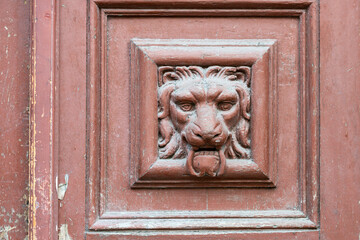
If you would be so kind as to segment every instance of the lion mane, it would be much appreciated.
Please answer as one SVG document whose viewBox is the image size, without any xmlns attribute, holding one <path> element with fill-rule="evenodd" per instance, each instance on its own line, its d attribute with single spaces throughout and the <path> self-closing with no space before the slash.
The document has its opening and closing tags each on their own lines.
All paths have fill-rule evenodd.
<svg viewBox="0 0 360 240">
<path fill-rule="evenodd" d="M 251 72 L 251 68 L 247 66 L 233 67 L 212 66 L 207 68 L 196 66 L 165 66 L 159 67 L 158 74 L 158 110 L 159 132 L 159 138 L 158 142 L 159 150 L 159 158 L 166 159 L 174 158 L 175 159 L 187 157 L 187 144 L 173 124 L 170 115 L 170 99 L 171 95 L 176 88 L 177 81 L 190 81 L 196 78 L 208 79 L 217 78 L 226 81 L 231 81 L 231 85 L 236 91 L 239 97 L 240 105 L 240 120 L 230 131 L 229 139 L 226 142 L 224 151 L 226 158 L 230 159 L 245 158 L 250 158 L 251 153 L 250 148 L 250 97 L 251 93 L 250 88 Z"/>
</svg>

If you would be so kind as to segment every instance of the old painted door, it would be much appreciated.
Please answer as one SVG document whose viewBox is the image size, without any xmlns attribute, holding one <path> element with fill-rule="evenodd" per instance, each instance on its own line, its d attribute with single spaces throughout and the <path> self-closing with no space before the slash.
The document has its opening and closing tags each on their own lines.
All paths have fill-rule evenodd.
<svg viewBox="0 0 360 240">
<path fill-rule="evenodd" d="M 125 0 L 80 0 L 42 1 L 33 1 L 33 24 L 30 171 L 30 239 L 144 239 L 357 239 L 359 234 L 359 164 L 356 160 L 359 156 L 359 87 L 356 83 L 359 70 L 359 1 L 351 0 L 346 2 L 306 0 L 196 0 L 129 1 Z"/>
</svg>

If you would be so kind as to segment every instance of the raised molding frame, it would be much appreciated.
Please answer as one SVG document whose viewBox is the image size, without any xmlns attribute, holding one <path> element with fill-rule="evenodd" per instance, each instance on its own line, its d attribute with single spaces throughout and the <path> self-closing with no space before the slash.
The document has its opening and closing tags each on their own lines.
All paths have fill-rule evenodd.
<svg viewBox="0 0 360 240">
<path fill-rule="evenodd" d="M 155 39 L 131 39 L 131 45 L 131 108 L 131 145 L 131 177 L 130 181 L 133 188 L 163 188 L 170 187 L 174 188 L 205 187 L 275 187 L 276 177 L 276 153 L 277 103 L 277 63 L 276 40 L 267 39 L 255 40 L 215 40 L 177 39 L 173 40 Z M 252 139 L 257 145 L 266 147 L 266 151 L 253 152 L 254 159 L 228 159 L 226 163 L 225 172 L 223 176 L 216 178 L 204 179 L 191 176 L 186 171 L 186 159 L 158 159 L 157 154 L 157 141 L 153 141 L 145 129 L 157 129 L 157 111 L 156 107 L 157 103 L 157 73 L 158 67 L 163 65 L 198 65 L 202 66 L 221 65 L 237 66 L 246 65 L 252 67 L 252 82 L 260 81 L 269 83 L 260 85 L 258 92 L 253 94 L 251 98 L 256 98 L 256 95 L 266 96 L 264 111 L 257 111 L 258 117 L 269 120 L 258 123 L 255 129 L 269 129 L 268 137 L 262 140 Z M 153 73 L 145 76 L 141 72 Z"/>
<path fill-rule="evenodd" d="M 88 176 L 92 184 L 88 184 L 89 204 L 87 213 L 89 234 L 94 235 L 94 231 L 126 231 L 149 230 L 157 231 L 168 230 L 180 230 L 184 231 L 208 229 L 214 231 L 222 230 L 253 229 L 314 229 L 318 228 L 319 194 L 319 89 L 318 68 L 319 64 L 318 39 L 318 3 L 314 0 L 287 1 L 277 0 L 272 0 L 223 1 L 201 0 L 194 2 L 189 0 L 179 1 L 145 1 L 137 0 L 133 1 L 121 0 L 89 0 L 89 8 L 88 51 L 89 57 L 89 85 L 93 86 L 89 91 L 88 101 L 89 105 L 88 142 L 88 160 L 89 168 Z M 300 77 L 299 86 L 300 120 L 299 131 L 300 177 L 299 209 L 293 211 L 287 210 L 282 211 L 274 210 L 264 213 L 264 211 L 237 211 L 195 212 L 193 216 L 188 212 L 182 212 L 177 215 L 173 212 L 152 213 L 136 212 L 124 212 L 110 213 L 105 211 L 104 204 L 104 198 L 100 194 L 106 186 L 100 180 L 104 172 L 104 163 L 100 161 L 103 135 L 101 131 L 104 120 L 100 109 L 106 109 L 105 103 L 101 101 L 102 93 L 106 88 L 104 84 L 105 74 L 104 54 L 105 44 L 107 16 L 125 17 L 130 16 L 152 17 L 193 16 L 228 16 L 239 17 L 243 16 L 262 17 L 295 17 L 299 19 L 300 33 L 299 37 L 300 45 Z M 201 218 L 204 213 L 209 219 Z M 167 221 L 166 225 L 163 220 L 165 217 Z"/>
</svg>

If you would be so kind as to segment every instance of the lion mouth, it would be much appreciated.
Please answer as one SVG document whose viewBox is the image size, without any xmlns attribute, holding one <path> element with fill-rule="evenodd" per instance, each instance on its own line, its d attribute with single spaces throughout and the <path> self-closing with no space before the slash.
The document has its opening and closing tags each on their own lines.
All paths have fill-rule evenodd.
<svg viewBox="0 0 360 240">
<path fill-rule="evenodd" d="M 191 149 L 188 155 L 187 162 L 187 166 L 190 174 L 198 177 L 209 176 L 213 177 L 223 175 L 226 160 L 223 149 L 218 150 L 214 148 L 205 148 L 203 149 Z"/>
</svg>

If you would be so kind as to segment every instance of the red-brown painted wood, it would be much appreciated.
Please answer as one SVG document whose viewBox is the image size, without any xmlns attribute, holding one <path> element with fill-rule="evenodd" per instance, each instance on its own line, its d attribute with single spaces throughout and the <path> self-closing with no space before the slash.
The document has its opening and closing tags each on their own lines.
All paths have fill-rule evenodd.
<svg viewBox="0 0 360 240">
<path fill-rule="evenodd" d="M 60 180 L 67 174 L 69 178 L 67 190 L 61 204 L 59 226 L 65 226 L 70 235 L 81 236 L 83 227 L 80 221 L 72 221 L 84 204 L 73 205 L 73 202 L 87 202 L 87 223 L 90 230 L 128 230 L 135 234 L 138 229 L 155 229 L 159 235 L 164 229 L 207 229 L 208 233 L 231 229 L 277 228 L 284 229 L 314 229 L 317 224 L 316 207 L 317 192 L 316 183 L 308 179 L 316 180 L 317 165 L 316 160 L 310 160 L 313 165 L 308 168 L 304 161 L 299 168 L 300 159 L 312 159 L 316 156 L 317 142 L 316 115 L 307 116 L 306 112 L 316 108 L 316 93 L 310 94 L 307 86 L 296 82 L 306 75 L 316 88 L 316 72 L 307 70 L 312 64 L 316 66 L 316 36 L 316 25 L 305 21 L 306 14 L 310 14 L 316 23 L 316 3 L 272 3 L 273 10 L 266 5 L 255 6 L 248 3 L 236 5 L 239 9 L 227 9 L 230 5 L 215 4 L 221 11 L 197 9 L 199 3 L 183 2 L 173 8 L 165 2 L 137 3 L 143 10 L 132 9 L 132 4 L 123 9 L 120 1 L 116 4 L 90 2 L 88 42 L 88 83 L 79 80 L 84 78 L 75 71 L 84 73 L 85 61 L 75 66 L 66 56 L 81 56 L 84 39 L 69 34 L 61 38 L 60 49 L 69 49 L 60 53 L 60 96 L 59 103 L 62 110 L 59 135 L 60 163 Z M 278 49 L 273 53 L 278 59 L 264 55 L 264 60 L 257 62 L 259 71 L 253 71 L 255 79 L 266 79 L 278 72 L 279 86 L 271 82 L 269 96 L 264 103 L 257 97 L 267 93 L 266 81 L 255 81 L 253 85 L 254 118 L 252 131 L 255 162 L 281 182 L 271 191 L 262 188 L 250 189 L 263 185 L 248 184 L 249 189 L 203 189 L 207 187 L 227 187 L 226 183 L 219 184 L 220 179 L 203 179 L 200 185 L 193 178 L 181 185 L 174 180 L 187 171 L 185 165 L 180 164 L 165 174 L 166 168 L 155 171 L 155 164 L 148 173 L 145 164 L 152 165 L 144 160 L 139 166 L 144 166 L 142 181 L 149 181 L 144 186 L 154 189 L 142 190 L 131 189 L 129 184 L 131 174 L 136 173 L 136 168 L 128 170 L 130 165 L 136 163 L 137 150 L 128 158 L 130 149 L 140 144 L 144 159 L 157 153 L 157 117 L 157 103 L 150 97 L 157 93 L 153 67 L 146 58 L 139 58 L 141 68 L 134 68 L 131 80 L 129 63 L 135 59 L 128 55 L 130 40 L 134 38 L 179 39 L 209 38 L 220 39 L 237 39 L 239 33 L 243 39 L 277 39 Z M 287 128 L 280 128 L 281 136 L 288 140 L 280 140 L 284 145 L 280 146 L 280 153 L 278 173 L 274 164 L 267 165 L 270 160 L 261 161 L 262 151 L 267 144 L 266 137 L 262 140 L 261 128 L 271 128 L 270 141 L 275 150 L 278 139 L 274 134 L 279 125 Z M 78 29 L 85 25 L 83 21 L 75 21 L 71 18 L 81 7 L 75 3 L 66 3 L 60 10 L 60 19 L 64 19 L 64 26 L 60 20 L 60 29 Z M 150 55 L 151 48 L 144 46 L 144 52 L 159 64 L 168 65 L 169 58 L 176 62 L 168 50 Z M 279 105 L 280 116 L 286 113 L 287 118 L 273 117 L 270 125 L 266 125 L 268 115 L 263 106 L 272 105 L 271 112 L 276 117 L 277 99 L 275 93 L 279 87 L 279 100 L 283 104 Z M 207 64 L 235 63 L 230 58 L 226 59 L 223 54 L 206 58 Z M 199 64 L 195 50 L 180 59 L 181 64 Z M 139 132 L 134 128 L 129 128 L 129 100 L 135 110 L 131 114 L 143 130 Z M 286 63 L 290 66 L 277 71 L 277 64 L 270 65 L 270 70 L 261 71 L 268 61 Z M 74 168 L 74 157 L 84 155 L 85 133 L 87 133 L 87 162 L 77 161 Z M 243 51 L 248 57 L 237 63 L 251 64 L 252 58 L 257 59 L 256 51 Z M 230 161 L 223 177 L 238 179 L 237 175 L 230 175 L 237 165 Z M 87 88 L 87 132 L 85 130 L 85 101 L 72 104 L 84 97 Z M 292 62 L 279 53 L 286 50 L 292 51 L 290 55 L 298 56 Z M 136 74 L 139 70 L 141 80 L 150 81 L 148 85 L 136 84 Z M 305 144 L 310 136 L 314 138 L 314 152 Z M 211 225 L 211 220 L 199 216 L 215 217 L 219 224 Z M 304 94 L 299 99 L 289 97 L 298 93 L 299 87 Z M 308 136 L 298 135 L 297 124 L 303 133 L 309 128 Z M 80 195 L 78 190 L 87 185 L 87 195 Z M 190 189 L 158 189 L 165 187 L 175 188 L 174 184 Z M 152 10 L 156 4 L 170 10 Z M 286 33 L 294 36 L 294 41 L 286 41 Z M 258 26 L 253 25 L 254 17 L 263 22 Z M 150 182 L 162 178 L 169 184 Z M 207 29 L 207 34 L 195 30 L 200 27 Z M 285 20 L 284 30 L 276 27 Z M 138 110 L 142 117 L 136 117 L 139 106 L 148 106 Z M 134 139 L 129 145 L 129 130 Z M 132 81 L 132 90 L 130 95 L 128 81 Z M 74 83 L 77 88 L 76 95 L 68 95 L 74 91 Z M 282 19 L 271 19 L 266 16 L 276 16 Z M 189 17 L 191 25 L 183 24 Z M 76 16 L 86 20 L 86 14 Z M 195 16 L 206 17 L 205 22 Z M 294 148 L 299 151 L 285 150 L 287 145 L 289 149 Z M 87 182 L 83 175 L 87 168 Z M 297 108 L 303 119 L 298 119 Z M 169 220 L 162 224 L 161 217 Z M 245 174 L 245 179 L 255 175 Z M 172 26 L 182 26 L 180 30 Z M 194 184 L 203 188 L 196 189 Z M 305 56 L 305 50 L 311 52 Z M 274 203 L 268 199 L 277 199 Z M 305 218 L 311 215 L 311 221 Z M 231 15 L 232 19 L 223 18 Z M 309 106 L 305 101 L 312 101 Z M 260 199 L 255 196 L 265 195 Z M 137 98 L 136 93 L 143 97 Z M 283 7 L 290 6 L 290 10 Z"/>
<path fill-rule="evenodd" d="M 101 239 L 108 240 L 116 240 L 120 239 L 125 240 L 140 240 L 144 239 L 159 240 L 164 240 L 173 239 L 177 240 L 186 239 L 197 239 L 195 240 L 203 239 L 216 240 L 220 239 L 229 240 L 249 240 L 247 239 L 256 240 L 270 239 L 283 240 L 303 240 L 318 239 L 319 237 L 317 231 L 306 231 L 287 233 L 289 232 L 274 232 L 270 231 L 265 233 L 267 237 L 264 237 L 264 233 L 255 233 L 257 232 L 249 233 L 246 232 L 220 233 L 217 235 L 210 235 L 207 233 L 197 232 L 189 233 L 189 235 L 185 235 L 180 233 L 178 235 L 173 233 L 166 233 L 160 236 L 158 235 L 150 235 L 143 232 L 139 232 L 139 236 L 127 234 L 102 235 Z M 100 239 L 94 234 L 89 233 L 86 239 L 89 240 L 93 240 Z"/>
<path fill-rule="evenodd" d="M 27 236 L 28 196 L 28 148 L 29 142 L 28 138 L 29 90 L 29 75 L 30 57 L 29 53 L 30 41 L 30 1 L 9 0 L 0 2 L 0 114 L 1 118 L 0 125 L 0 239 L 23 239 Z"/>
<path fill-rule="evenodd" d="M 38 0 L 32 3 L 33 28 L 30 153 L 30 239 L 67 239 L 139 239 L 143 238 L 162 239 L 176 238 L 209 239 L 350 239 L 359 237 L 359 225 L 357 221 L 359 192 L 356 186 L 359 174 L 357 145 L 359 141 L 358 110 L 359 99 L 356 84 L 359 35 L 355 35 L 360 20 L 349 21 L 347 25 L 335 16 L 338 10 L 331 2 L 276 0 L 220 1 L 215 0 L 149 1 L 102 0 L 78 1 L 64 0 L 56 5 Z M 251 94 L 250 109 L 241 116 L 250 121 L 250 137 L 239 136 L 244 151 L 250 153 L 232 158 L 232 152 L 219 156 L 219 166 L 209 164 L 208 152 L 213 151 L 212 144 L 193 141 L 183 132 L 187 149 L 195 148 L 206 149 L 204 158 L 192 157 L 191 149 L 184 158 L 163 157 L 159 152 L 168 131 L 182 131 L 174 110 L 164 115 L 162 107 L 168 104 L 177 104 L 180 110 L 184 103 L 173 99 L 171 93 L 162 98 L 163 72 L 170 71 L 170 81 L 179 81 L 177 69 L 201 69 L 199 75 L 218 66 L 249 70 L 248 87 Z M 343 11 L 354 17 L 359 6 L 355 2 L 343 4 Z M 159 131 L 163 117 L 170 117 L 173 130 Z M 211 128 L 210 120 L 196 125 L 200 128 Z M 175 138 L 174 146 L 181 144 L 181 139 Z M 208 113 L 202 113 L 199 109 L 200 118 L 206 118 Z"/>
<path fill-rule="evenodd" d="M 276 149 L 276 130 L 277 72 L 277 61 L 276 40 L 175 40 L 131 39 L 131 63 L 132 89 L 133 95 L 132 102 L 144 102 L 138 107 L 134 107 L 131 111 L 132 119 L 136 124 L 132 125 L 131 131 L 140 134 L 139 138 L 133 140 L 133 146 L 140 145 L 139 149 L 133 147 L 131 160 L 133 169 L 133 187 L 154 187 L 152 185 L 168 187 L 192 187 L 196 186 L 209 187 L 232 187 L 261 186 L 274 187 L 276 180 L 276 162 L 275 154 L 269 149 Z M 183 69 L 182 65 L 195 64 L 202 66 L 212 66 L 207 69 L 216 70 L 218 65 L 239 65 L 238 69 L 246 69 L 246 85 L 251 86 L 252 96 L 252 106 L 260 106 L 250 109 L 250 87 L 244 94 L 248 96 L 241 109 L 249 108 L 247 113 L 243 113 L 248 119 L 241 117 L 242 121 L 233 122 L 239 125 L 230 129 L 232 141 L 227 141 L 228 135 L 218 147 L 225 160 L 220 165 L 222 173 L 216 172 L 217 179 L 207 179 L 205 185 L 202 178 L 192 178 L 196 174 L 194 168 L 192 174 L 188 174 L 192 165 L 186 149 L 189 144 L 185 144 L 178 140 L 180 135 L 189 136 L 189 130 L 179 133 L 177 129 L 171 129 L 177 123 L 170 120 L 178 118 L 171 115 L 169 110 L 170 102 L 169 92 L 176 88 L 177 82 L 164 86 L 162 74 L 176 74 L 168 71 L 173 68 L 167 64 L 178 65 L 177 69 Z M 243 143 L 248 145 L 244 148 L 238 139 L 242 132 L 250 135 L 250 110 L 255 116 L 252 120 L 253 137 L 251 151 L 249 146 L 250 136 L 244 137 Z M 162 136 L 168 136 L 168 143 L 164 145 L 160 136 L 160 141 L 153 141 L 158 125 Z M 157 97 L 162 102 L 164 110 L 157 112 Z M 257 95 L 264 96 L 266 107 L 258 100 Z M 144 127 L 154 129 L 155 133 L 151 134 L 143 130 Z M 251 84 L 251 79 L 258 79 L 266 77 L 267 81 L 256 81 Z M 153 72 L 151 79 L 148 74 L 141 74 L 141 72 Z M 268 132 L 259 132 L 255 129 L 269 129 Z M 192 72 L 200 66 L 191 66 Z M 158 69 L 156 65 L 165 65 Z M 222 121 L 218 114 L 217 121 Z M 244 130 L 241 126 L 249 126 Z M 239 155 L 234 154 L 236 148 Z M 235 87 L 229 86 L 228 91 L 231 87 L 235 91 Z M 159 81 L 154 78 L 159 75 Z M 222 123 L 223 128 L 227 128 L 224 123 Z M 209 125 L 208 119 L 204 124 Z M 265 146 L 257 149 L 256 146 Z M 149 88 L 154 89 L 150 93 Z M 173 156 L 170 154 L 173 149 Z M 195 123 L 198 128 L 199 123 Z"/>
<path fill-rule="evenodd" d="M 56 132 L 54 128 L 55 121 L 54 116 L 56 111 L 54 98 L 55 88 L 56 58 L 55 49 L 55 43 L 56 39 L 55 30 L 55 1 L 33 0 L 31 10 L 31 59 L 30 96 L 30 121 L 29 132 L 30 136 L 29 155 L 29 239 L 56 239 L 57 235 L 57 197 L 56 190 L 57 164 L 57 153 L 54 154 L 54 139 Z"/>
<path fill-rule="evenodd" d="M 360 189 L 359 185 L 360 179 L 360 154 L 359 150 L 360 142 L 360 87 L 359 82 L 360 36 L 359 32 L 360 20 L 360 1 L 351 0 L 343 4 L 335 0 L 321 2 L 320 34 L 321 40 L 320 50 L 321 56 L 320 80 L 321 106 L 321 121 L 320 128 L 321 138 L 320 147 L 321 166 L 320 170 L 321 180 L 321 210 L 320 214 L 321 232 L 321 239 L 358 239 L 360 235 Z"/>
</svg>

